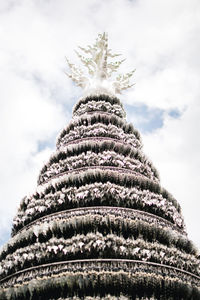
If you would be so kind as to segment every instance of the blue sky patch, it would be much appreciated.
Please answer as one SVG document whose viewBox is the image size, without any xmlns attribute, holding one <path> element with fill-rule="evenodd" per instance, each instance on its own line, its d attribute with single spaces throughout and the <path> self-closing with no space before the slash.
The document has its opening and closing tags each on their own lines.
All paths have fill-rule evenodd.
<svg viewBox="0 0 200 300">
<path fill-rule="evenodd" d="M 177 109 L 173 109 L 169 111 L 162 109 L 155 108 L 151 108 L 146 105 L 142 104 L 143 105 L 132 105 L 124 104 L 124 106 L 127 116 L 127 121 L 132 123 L 136 129 L 137 128 L 141 133 L 149 133 L 154 131 L 157 129 L 161 128 L 163 125 L 164 116 L 166 113 L 170 116 L 174 118 L 179 118 L 181 114 Z"/>
<path fill-rule="evenodd" d="M 55 142 L 56 138 L 55 135 L 52 139 L 46 140 L 47 139 L 40 141 L 38 141 L 37 148 L 38 146 L 37 150 L 38 152 L 42 151 L 46 148 L 50 148 L 51 149 L 55 148 Z"/>
<path fill-rule="evenodd" d="M 181 115 L 180 111 L 179 111 L 176 109 L 169 111 L 169 115 L 174 118 L 179 118 Z"/>
<path fill-rule="evenodd" d="M 4 234 L 1 234 L 0 241 L 0 247 L 1 247 L 8 241 L 11 236 L 12 220 L 10 220 L 8 226 L 8 230 L 6 230 L 2 233 Z"/>
<path fill-rule="evenodd" d="M 129 105 L 125 104 L 124 107 L 127 114 L 127 119 L 128 121 L 133 123 L 134 127 L 136 127 L 142 133 L 152 132 L 153 131 L 163 126 L 163 116 L 165 111 L 160 109 L 152 108 L 147 107 L 149 106 L 143 105 Z"/>
</svg>

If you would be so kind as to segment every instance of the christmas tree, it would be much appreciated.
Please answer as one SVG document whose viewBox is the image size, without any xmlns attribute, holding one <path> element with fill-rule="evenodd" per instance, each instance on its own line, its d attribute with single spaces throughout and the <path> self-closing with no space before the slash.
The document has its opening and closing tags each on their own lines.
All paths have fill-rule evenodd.
<svg viewBox="0 0 200 300">
<path fill-rule="evenodd" d="M 200 269 L 198 253 L 192 242 L 188 239 L 180 206 L 170 193 L 161 187 L 158 172 L 142 151 L 142 145 L 139 132 L 126 121 L 124 108 L 116 94 L 132 86 L 129 81 L 135 71 L 122 75 L 118 75 L 113 80 L 113 75 L 119 68 L 123 60 L 110 61 L 117 58 L 119 54 L 112 54 L 108 46 L 106 33 L 98 36 L 94 45 L 80 49 L 84 55 L 77 54 L 83 64 L 88 70 L 88 76 L 79 68 L 68 61 L 70 71 L 68 75 L 77 85 L 83 87 L 83 96 L 74 107 L 72 120 L 58 135 L 56 149 L 39 174 L 37 190 L 34 194 L 23 198 L 13 223 L 12 237 L 0 252 L 0 299 L 134 299 L 200 299 Z"/>
</svg>

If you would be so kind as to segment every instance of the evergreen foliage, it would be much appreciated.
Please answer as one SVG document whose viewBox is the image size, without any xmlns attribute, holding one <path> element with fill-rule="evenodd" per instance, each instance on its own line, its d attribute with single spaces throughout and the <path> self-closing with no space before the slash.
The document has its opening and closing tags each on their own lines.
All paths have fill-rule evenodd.
<svg viewBox="0 0 200 300">
<path fill-rule="evenodd" d="M 99 102 L 100 101 L 104 101 L 109 102 L 112 106 L 116 104 L 120 105 L 122 108 L 123 110 L 123 106 L 120 100 L 116 97 L 111 97 L 107 95 L 98 95 L 100 96 L 92 95 L 94 96 L 90 96 L 83 98 L 82 98 L 78 101 L 74 107 L 73 112 L 74 114 L 76 111 L 81 105 L 82 104 L 86 104 L 91 101 Z"/>
<path fill-rule="evenodd" d="M 73 115 L 75 116 L 79 116 L 86 113 L 90 113 L 99 111 L 100 112 L 104 112 L 112 114 L 114 114 L 119 117 L 124 118 L 125 118 L 126 114 L 123 108 L 118 104 L 112 104 L 109 102 L 103 101 L 99 101 L 97 102 L 93 100 L 91 100 L 86 103 L 82 103 L 79 107 L 74 113 Z"/>
<path fill-rule="evenodd" d="M 0 252 L 0 299 L 20 300 L 34 299 L 65 300 L 91 299 L 177 300 L 200 300 L 200 272 L 199 255 L 195 247 L 187 236 L 180 206 L 171 194 L 160 186 L 158 171 L 143 153 L 140 135 L 134 127 L 126 122 L 124 109 L 119 99 L 105 95 L 94 95 L 79 100 L 74 108 L 72 121 L 58 135 L 56 151 L 42 169 L 39 175 L 38 186 L 35 193 L 22 199 L 16 216 L 13 221 L 12 237 Z"/>
<path fill-rule="evenodd" d="M 131 274 L 117 268 L 112 271 L 95 271 L 89 270 L 84 273 L 84 265 L 82 266 L 83 272 L 68 272 L 59 276 L 59 278 L 55 272 L 50 278 L 44 278 L 41 280 L 31 280 L 29 283 L 0 291 L 0 295 L 1 299 L 8 299 L 17 300 L 15 299 L 27 300 L 27 295 L 31 299 L 44 299 L 44 295 L 48 299 L 54 297 L 55 299 L 59 297 L 70 297 L 77 296 L 82 298 L 86 295 L 89 296 L 98 295 L 104 298 L 106 294 L 110 294 L 119 297 L 121 293 L 133 298 L 134 299 L 145 297 L 154 297 L 158 299 L 162 297 L 165 299 L 172 299 L 181 300 L 186 299 L 191 300 L 195 300 L 199 299 L 200 295 L 198 288 L 185 282 L 180 279 L 170 277 L 157 274 L 142 272 L 138 270 L 137 272 Z"/>
<path fill-rule="evenodd" d="M 53 186 L 46 187 L 40 194 L 38 193 L 34 194 L 33 197 L 23 199 L 20 209 L 13 223 L 13 235 L 21 228 L 36 219 L 45 215 L 60 211 L 79 207 L 98 206 L 110 206 L 125 207 L 134 209 L 138 209 L 158 215 L 173 223 L 179 228 L 183 230 L 184 229 L 184 225 L 182 217 L 178 209 L 174 205 L 174 203 L 171 198 L 167 198 L 164 190 L 163 195 L 157 191 L 152 191 L 146 188 L 138 186 L 137 181 L 134 187 L 124 187 L 123 181 L 121 185 L 107 181 L 103 183 L 100 176 L 99 180 L 96 180 L 90 184 L 82 185 L 72 185 L 71 181 L 66 187 L 66 179 L 59 180 L 59 185 L 54 184 Z M 112 179 L 110 175 L 108 179 Z"/>
<path fill-rule="evenodd" d="M 118 143 L 111 141 L 102 141 L 98 142 L 89 141 L 91 142 L 86 141 L 78 144 L 70 145 L 64 149 L 56 152 L 51 156 L 49 162 L 45 164 L 40 173 L 38 184 L 43 183 L 41 176 L 53 165 L 54 172 L 57 174 L 60 172 L 60 166 L 64 165 L 65 167 L 62 172 L 69 170 L 70 167 L 67 168 L 67 162 L 73 161 L 73 159 L 76 163 L 80 156 L 81 159 L 80 165 L 83 165 L 82 161 L 85 159 L 85 165 L 89 165 L 91 158 L 95 159 L 95 155 L 101 155 L 106 159 L 106 165 L 117 165 L 112 163 L 113 160 L 123 160 L 117 164 L 119 166 L 123 166 L 123 161 L 129 160 L 131 164 L 130 159 L 134 159 L 133 162 L 133 166 L 130 168 L 134 169 L 134 165 L 142 162 L 143 166 L 142 168 L 141 163 L 139 166 L 138 172 L 143 171 L 144 168 L 148 168 L 154 177 L 160 179 L 157 171 L 155 168 L 145 155 L 140 151 L 131 147 L 131 146 Z M 106 156 L 107 152 L 109 156 L 109 161 Z M 76 167 L 71 167 L 72 169 Z M 87 156 L 90 155 L 90 157 Z M 77 168 L 77 162 L 76 165 Z"/>
<path fill-rule="evenodd" d="M 87 131 L 90 125 L 90 127 L 95 126 L 99 127 L 100 126 L 96 124 L 101 124 L 106 126 L 110 126 L 112 125 L 120 129 L 126 134 L 131 135 L 131 134 L 135 136 L 135 138 L 139 141 L 141 140 L 139 132 L 135 129 L 134 128 L 132 124 L 128 124 L 120 118 L 114 115 L 109 115 L 105 114 L 95 113 L 96 114 L 89 115 L 85 115 L 81 116 L 78 118 L 72 119 L 71 123 L 65 128 L 62 130 L 57 139 L 57 145 L 58 147 L 61 141 L 66 135 L 70 133 L 70 131 L 76 130 L 82 127 L 86 127 Z"/>
</svg>

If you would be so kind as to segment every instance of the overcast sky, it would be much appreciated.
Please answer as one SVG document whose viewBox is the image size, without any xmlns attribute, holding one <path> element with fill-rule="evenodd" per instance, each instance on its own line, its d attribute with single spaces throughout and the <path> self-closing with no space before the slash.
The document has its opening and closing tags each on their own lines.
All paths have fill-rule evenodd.
<svg viewBox="0 0 200 300">
<path fill-rule="evenodd" d="M 108 32 L 109 46 L 115 52 L 122 53 L 126 60 L 121 70 L 127 72 L 137 68 L 133 80 L 136 84 L 133 88 L 120 96 L 127 112 L 127 119 L 141 132 L 144 145 L 144 151 L 158 169 L 161 177 L 161 183 L 181 204 L 189 236 L 200 249 L 199 222 L 200 199 L 199 195 L 200 177 L 200 80 L 200 0 L 142 0 L 138 1 L 118 0 L 75 0 L 71 1 L 61 0 L 0 0 L 0 7 L 0 154 L 0 245 L 6 242 L 10 235 L 12 219 L 23 196 L 34 191 L 38 174 L 43 164 L 55 149 L 55 140 L 58 133 L 70 120 L 72 107 L 82 95 L 82 91 L 69 80 L 64 73 L 67 69 L 65 55 L 73 62 L 78 62 L 74 52 L 78 45 L 83 46 L 93 43 L 98 33 Z"/>
</svg>

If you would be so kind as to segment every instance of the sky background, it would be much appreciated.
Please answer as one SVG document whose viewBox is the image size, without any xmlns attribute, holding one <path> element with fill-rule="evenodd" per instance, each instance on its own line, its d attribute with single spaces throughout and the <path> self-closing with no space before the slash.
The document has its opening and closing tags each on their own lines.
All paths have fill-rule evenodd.
<svg viewBox="0 0 200 300">
<path fill-rule="evenodd" d="M 122 53 L 126 60 L 121 68 L 121 72 L 128 72 L 136 68 L 133 80 L 135 86 L 120 96 L 127 113 L 127 118 L 141 133 L 143 139 L 144 151 L 159 171 L 162 185 L 176 198 L 181 205 L 189 237 L 200 249 L 199 222 L 200 203 L 199 199 L 200 173 L 200 62 L 200 0 L 140 0 L 136 1 L 120 0 L 86 0 L 82 1 L 50 0 L 0 0 L 0 169 L 0 246 L 9 239 L 12 221 L 22 197 L 34 191 L 39 171 L 55 149 L 55 139 L 61 129 L 70 121 L 73 106 L 82 95 L 82 91 L 63 74 L 68 71 L 65 56 L 77 64 L 77 59 L 73 49 L 94 43 L 97 34 L 106 31 L 109 37 L 109 46 L 115 52 Z"/>
</svg>

